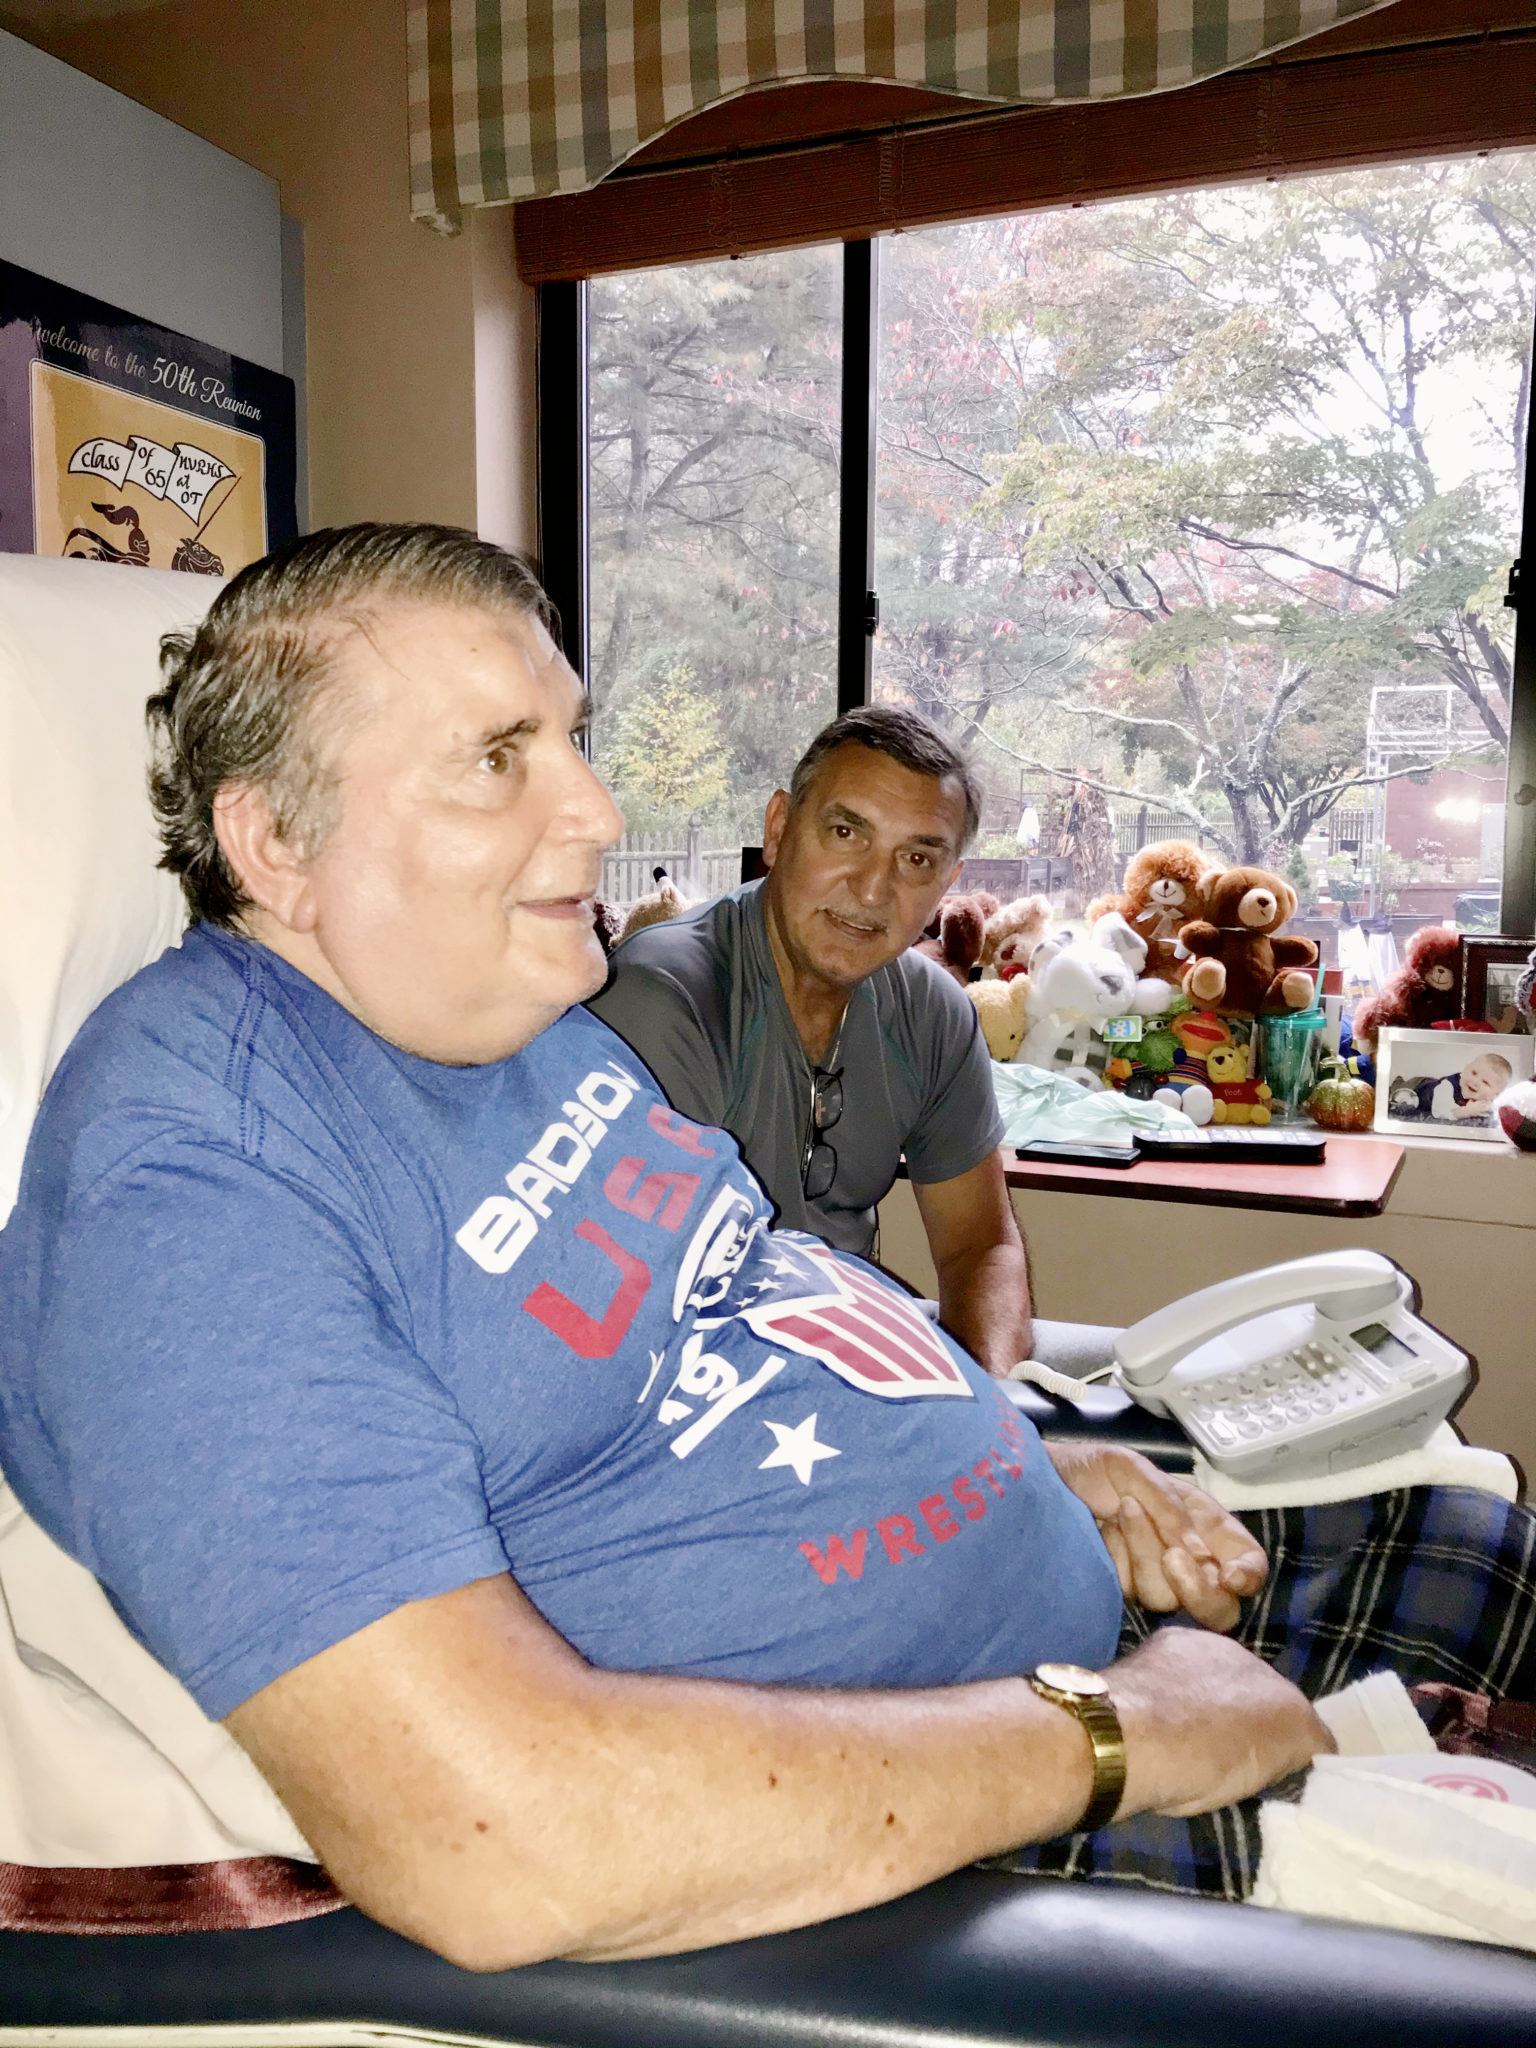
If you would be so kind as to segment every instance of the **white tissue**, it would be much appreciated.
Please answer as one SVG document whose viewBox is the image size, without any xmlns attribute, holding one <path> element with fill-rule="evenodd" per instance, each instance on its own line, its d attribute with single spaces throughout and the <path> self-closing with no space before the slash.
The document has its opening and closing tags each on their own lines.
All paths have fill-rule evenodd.
<svg viewBox="0 0 1536 2048">
<path fill-rule="evenodd" d="M 1526 1773 L 1479 1759 L 1357 1759 L 1323 1756 L 1316 1761 L 1299 1806 L 1270 1800 L 1261 1810 L 1264 1849 L 1251 1903 L 1370 1924 L 1536 1950 L 1536 1802 L 1527 1803 Z M 1438 1782 L 1413 1782 L 1401 1774 L 1406 1768 Z"/>
<path fill-rule="evenodd" d="M 1400 1678 L 1391 1671 L 1381 1671 L 1314 1702 L 1316 1712 L 1334 1738 L 1340 1757 L 1370 1757 L 1392 1755 L 1437 1754 L 1434 1744 Z"/>
</svg>

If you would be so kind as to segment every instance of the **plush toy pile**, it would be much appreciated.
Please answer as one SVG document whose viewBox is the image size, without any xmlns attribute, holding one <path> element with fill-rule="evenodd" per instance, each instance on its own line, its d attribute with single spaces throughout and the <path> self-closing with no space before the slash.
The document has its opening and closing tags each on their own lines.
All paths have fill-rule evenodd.
<svg viewBox="0 0 1536 2048">
<path fill-rule="evenodd" d="M 1168 983 L 1139 975 L 1148 948 L 1117 912 L 1101 918 L 1085 938 L 1066 931 L 1038 945 L 1031 961 L 1026 1008 L 1027 1030 L 1018 1056 L 1024 1063 L 1044 1068 L 1059 1066 L 1091 1086 L 1099 1086 L 1108 1057 L 1098 1032 L 1112 1018 L 1158 1016 L 1165 1010 L 1174 992 Z"/>
<path fill-rule="evenodd" d="M 1057 1070 L 1090 1088 L 1110 1087 L 1179 1108 L 1196 1123 L 1265 1124 L 1271 1119 L 1269 1087 L 1253 1073 L 1254 1023 L 1264 1015 L 1310 1008 L 1316 999 L 1314 942 L 1281 930 L 1296 910 L 1296 895 L 1279 876 L 1251 865 L 1224 869 L 1191 842 L 1174 840 L 1145 847 L 1130 858 L 1121 891 L 1090 903 L 1086 918 L 1052 929 L 1049 901 L 1036 895 L 991 909 L 977 954 L 975 898 L 951 897 L 928 950 L 966 984 L 992 1058 Z"/>
</svg>

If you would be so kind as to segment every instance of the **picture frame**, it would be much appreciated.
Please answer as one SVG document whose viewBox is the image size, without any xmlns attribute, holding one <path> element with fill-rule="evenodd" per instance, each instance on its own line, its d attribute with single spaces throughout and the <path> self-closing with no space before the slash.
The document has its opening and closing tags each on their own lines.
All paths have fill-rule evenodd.
<svg viewBox="0 0 1536 2048">
<path fill-rule="evenodd" d="M 1460 1008 L 1463 1018 L 1497 1025 L 1506 1033 L 1529 1033 L 1530 1025 L 1514 1008 L 1514 989 L 1532 954 L 1532 940 L 1501 935 L 1463 934 L 1460 939 Z"/>
<path fill-rule="evenodd" d="M 292 379 L 212 345 L 158 326 L 50 279 L 0 259 L 0 552 L 82 559 L 210 576 L 229 576 L 297 536 L 296 390 Z"/>
<path fill-rule="evenodd" d="M 1397 1136 L 1436 1137 L 1503 1143 L 1502 1133 L 1490 1116 L 1494 1097 L 1512 1082 L 1532 1079 L 1536 1063 L 1536 1040 L 1528 1035 L 1386 1027 L 1378 1034 L 1375 1132 Z"/>
</svg>

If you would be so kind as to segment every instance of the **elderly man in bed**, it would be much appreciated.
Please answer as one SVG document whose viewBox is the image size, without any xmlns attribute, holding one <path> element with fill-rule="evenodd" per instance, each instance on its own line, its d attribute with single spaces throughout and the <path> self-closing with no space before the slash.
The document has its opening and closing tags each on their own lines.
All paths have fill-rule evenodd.
<svg viewBox="0 0 1536 2048">
<path fill-rule="evenodd" d="M 1531 1677 L 1531 1517 L 1485 1495 L 1386 1497 L 1285 1519 L 1271 1573 L 1251 1530 L 1125 1452 L 1049 1452 L 991 1377 L 872 1266 L 770 1224 L 770 1206 L 729 1138 L 674 1111 L 622 1041 L 579 1005 L 602 981 L 591 900 L 620 819 L 579 748 L 584 705 L 526 570 L 488 543 L 436 528 L 363 527 L 312 536 L 236 577 L 191 640 L 167 648 L 154 792 L 166 852 L 196 919 L 186 940 L 111 996 L 81 1031 L 47 1091 L 0 1256 L 0 1464 L 34 1518 L 96 1575 L 139 1638 L 249 1750 L 343 1890 L 368 1912 L 471 1967 L 675 1951 L 850 1911 L 1004 1851 L 1024 1866 L 1240 1890 L 1253 1795 L 1330 1744 L 1308 1696 L 1381 1664 L 1518 1692 Z"/>
</svg>

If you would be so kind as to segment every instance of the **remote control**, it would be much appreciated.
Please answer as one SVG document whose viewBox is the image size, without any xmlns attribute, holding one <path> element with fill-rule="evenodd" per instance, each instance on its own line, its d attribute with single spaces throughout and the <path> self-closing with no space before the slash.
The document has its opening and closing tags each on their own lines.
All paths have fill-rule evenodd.
<svg viewBox="0 0 1536 2048">
<path fill-rule="evenodd" d="M 1136 1145 L 1143 1159 L 1220 1161 L 1227 1164 L 1248 1163 L 1322 1164 L 1327 1142 L 1321 1132 L 1247 1126 L 1235 1127 L 1213 1126 L 1186 1133 L 1137 1133 Z"/>
</svg>

